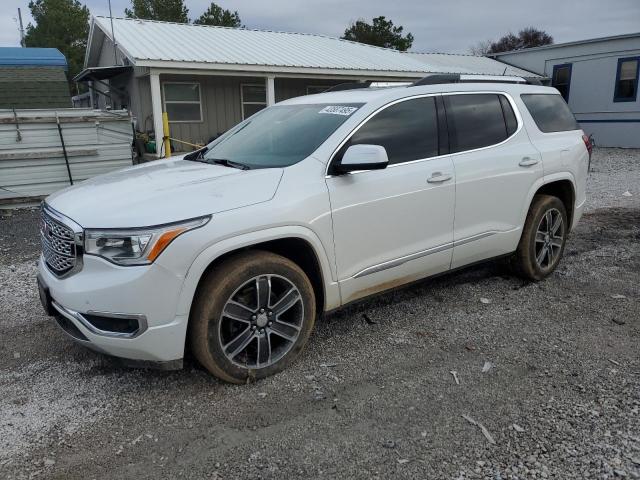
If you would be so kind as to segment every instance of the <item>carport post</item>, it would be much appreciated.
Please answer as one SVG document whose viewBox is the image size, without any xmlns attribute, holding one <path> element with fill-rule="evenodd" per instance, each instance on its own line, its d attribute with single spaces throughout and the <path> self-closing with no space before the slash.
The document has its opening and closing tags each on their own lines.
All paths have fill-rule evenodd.
<svg viewBox="0 0 640 480">
<path fill-rule="evenodd" d="M 271 105 L 275 104 L 275 77 L 273 76 L 267 76 L 266 79 L 266 94 L 267 106 L 271 106 Z"/>
<path fill-rule="evenodd" d="M 153 124 L 156 147 L 156 157 L 161 159 L 161 153 L 163 142 L 163 126 L 161 86 L 160 85 L 159 74 L 152 71 L 150 75 L 151 96 L 152 108 Z"/>
</svg>

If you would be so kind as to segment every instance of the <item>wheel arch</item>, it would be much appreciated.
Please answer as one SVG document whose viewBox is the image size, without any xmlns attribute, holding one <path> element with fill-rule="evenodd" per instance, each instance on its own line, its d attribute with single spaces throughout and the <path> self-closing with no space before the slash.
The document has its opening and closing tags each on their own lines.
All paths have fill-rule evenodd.
<svg viewBox="0 0 640 480">
<path fill-rule="evenodd" d="M 576 198 L 575 177 L 569 172 L 559 172 L 552 175 L 548 175 L 541 178 L 531 186 L 527 199 L 522 206 L 521 219 L 520 225 L 523 226 L 535 195 L 542 194 L 548 194 L 556 196 L 563 202 L 567 211 L 569 228 L 571 228 L 576 210 L 575 202 Z"/>
<path fill-rule="evenodd" d="M 187 273 L 179 299 L 178 312 L 186 315 L 190 313 L 193 300 L 199 286 L 206 273 L 224 260 L 239 253 L 254 250 L 270 251 L 291 260 L 302 268 L 309 278 L 314 288 L 318 313 L 339 306 L 340 299 L 337 282 L 333 281 L 333 273 L 329 259 L 319 238 L 309 229 L 302 227 L 279 227 L 269 230 L 249 233 L 224 240 L 208 247 L 196 258 Z"/>
<path fill-rule="evenodd" d="M 575 205 L 576 193 L 575 186 L 572 180 L 568 178 L 560 178 L 544 183 L 535 193 L 535 195 L 543 194 L 555 196 L 561 200 L 565 207 L 567 215 L 567 223 L 570 230 L 573 224 L 573 220 L 575 209 Z"/>
</svg>

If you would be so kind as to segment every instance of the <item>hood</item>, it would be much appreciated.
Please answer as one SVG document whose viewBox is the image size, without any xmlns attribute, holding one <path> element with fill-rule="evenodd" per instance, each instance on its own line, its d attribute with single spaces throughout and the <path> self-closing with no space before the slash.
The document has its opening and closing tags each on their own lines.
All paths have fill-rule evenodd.
<svg viewBox="0 0 640 480">
<path fill-rule="evenodd" d="M 125 228 L 157 225 L 220 212 L 270 200 L 274 196 L 283 172 L 282 168 L 249 170 L 244 170 L 184 160 L 179 157 L 166 160 L 160 160 L 95 177 L 55 193 L 46 199 L 46 203 L 54 209 L 72 219 L 85 228 Z"/>
</svg>

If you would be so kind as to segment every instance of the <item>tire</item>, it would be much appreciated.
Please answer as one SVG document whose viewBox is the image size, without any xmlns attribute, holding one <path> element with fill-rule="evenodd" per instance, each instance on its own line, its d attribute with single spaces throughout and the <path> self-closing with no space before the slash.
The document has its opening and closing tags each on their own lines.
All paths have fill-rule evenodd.
<svg viewBox="0 0 640 480">
<path fill-rule="evenodd" d="M 565 205 L 559 198 L 549 195 L 535 195 L 527 215 L 522 235 L 517 249 L 512 259 L 512 265 L 516 273 L 523 278 L 535 281 L 543 280 L 555 270 L 563 254 L 569 229 Z M 557 224 L 559 218 L 561 223 Z"/>
<path fill-rule="evenodd" d="M 192 352 L 201 365 L 218 378 L 231 383 L 246 383 L 272 375 L 286 368 L 300 355 L 310 336 L 315 322 L 316 308 L 313 288 L 307 276 L 299 266 L 284 257 L 266 251 L 248 251 L 227 259 L 206 274 L 198 289 L 190 315 L 188 336 Z"/>
</svg>

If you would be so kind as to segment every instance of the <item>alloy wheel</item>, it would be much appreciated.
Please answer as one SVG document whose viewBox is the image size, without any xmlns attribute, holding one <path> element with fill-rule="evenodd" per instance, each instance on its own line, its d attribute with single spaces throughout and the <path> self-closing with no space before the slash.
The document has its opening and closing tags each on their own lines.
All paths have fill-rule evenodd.
<svg viewBox="0 0 640 480">
<path fill-rule="evenodd" d="M 294 345 L 300 334 L 304 317 L 304 307 L 301 294 L 296 286 L 285 277 L 273 274 L 266 274 L 251 278 L 240 286 L 225 303 L 219 322 L 219 341 L 226 358 L 234 364 L 244 368 L 260 369 L 273 365 L 285 356 Z"/>
<path fill-rule="evenodd" d="M 541 219 L 537 228 L 535 238 L 535 251 L 536 263 L 540 268 L 545 269 L 552 267 L 559 257 L 563 246 L 565 230 L 561 212 L 555 208 L 548 209 Z"/>
</svg>

